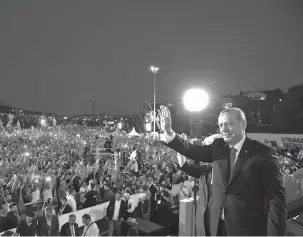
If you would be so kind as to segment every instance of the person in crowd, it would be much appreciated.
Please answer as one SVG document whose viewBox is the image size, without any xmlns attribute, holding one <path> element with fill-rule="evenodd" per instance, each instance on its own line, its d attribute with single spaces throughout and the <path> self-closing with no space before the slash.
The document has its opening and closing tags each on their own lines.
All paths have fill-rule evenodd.
<svg viewBox="0 0 303 237">
<path fill-rule="evenodd" d="M 6 214 L 5 215 L 9 212 L 10 208 L 8 207 L 13 203 L 14 203 L 12 199 L 12 196 L 10 192 L 8 191 L 10 190 L 5 190 L 4 196 L 5 194 L 4 203 L 3 205 L 2 205 Z"/>
<path fill-rule="evenodd" d="M 41 200 L 41 188 L 39 184 L 39 180 L 35 179 L 33 183 L 32 184 L 32 198 L 31 202 L 37 202 Z"/>
<path fill-rule="evenodd" d="M 61 202 L 62 204 L 60 209 L 59 210 L 59 215 L 62 215 L 67 214 L 73 211 L 72 210 L 72 209 L 70 205 L 69 206 L 67 202 L 67 198 L 66 196 L 62 198 Z"/>
<path fill-rule="evenodd" d="M 211 235 L 226 235 L 230 236 L 241 235 L 259 235 L 284 236 L 285 232 L 286 224 L 285 191 L 282 182 L 282 176 L 279 170 L 278 161 L 274 151 L 269 147 L 257 141 L 249 139 L 246 135 L 245 131 L 247 124 L 245 115 L 243 111 L 237 108 L 232 108 L 224 109 L 220 114 L 218 120 L 219 128 L 223 139 L 216 139 L 212 145 L 203 145 L 193 144 L 183 139 L 174 132 L 171 127 L 171 118 L 170 113 L 167 107 L 161 106 L 159 111 L 162 132 L 164 132 L 164 142 L 171 148 L 188 158 L 198 161 L 213 163 L 213 173 L 212 192 L 213 202 L 210 209 L 210 221 L 211 225 L 210 229 Z"/>
<path fill-rule="evenodd" d="M 154 184 L 154 179 L 151 177 L 149 177 L 148 190 L 149 188 L 150 196 L 150 203 L 151 207 L 150 212 L 150 220 L 151 222 L 155 222 L 156 220 L 156 216 L 157 208 L 156 210 L 157 202 L 157 187 L 155 183 Z"/>
<path fill-rule="evenodd" d="M 84 187 L 81 187 L 77 196 L 76 200 L 77 206 L 77 210 L 85 209 L 87 207 L 86 204 L 87 204 L 86 201 L 86 191 Z"/>
<path fill-rule="evenodd" d="M 16 230 L 16 234 L 20 236 L 37 236 L 37 221 L 38 220 L 34 219 L 34 215 L 33 211 L 30 211 L 30 210 L 26 212 L 26 216 L 25 220 L 21 221 Z"/>
<path fill-rule="evenodd" d="M 75 212 L 77 209 L 77 204 L 75 199 L 76 193 L 77 192 L 73 189 L 72 188 L 69 194 L 67 191 L 66 195 L 67 203 L 72 209 L 72 212 Z"/>
<path fill-rule="evenodd" d="M 181 200 L 186 199 L 190 197 L 189 192 L 185 187 L 183 182 L 181 183 L 180 184 L 180 191 L 178 192 L 179 200 Z"/>
<path fill-rule="evenodd" d="M 101 203 L 105 203 L 113 200 L 114 198 L 114 194 L 109 187 L 108 183 L 104 183 L 103 187 L 104 189 L 104 196 L 101 202 Z"/>
<path fill-rule="evenodd" d="M 84 227 L 82 236 L 99 236 L 99 229 L 96 223 L 91 220 L 91 216 L 88 214 L 84 214 L 82 217 L 82 221 L 84 225 Z"/>
<path fill-rule="evenodd" d="M 171 211 L 171 195 L 170 191 L 165 185 L 165 181 L 164 181 L 159 188 L 157 192 L 157 197 L 156 216 L 156 223 L 166 228 L 167 231 L 170 227 L 171 221 L 170 223 L 171 217 L 170 209 Z"/>
<path fill-rule="evenodd" d="M 105 151 L 109 153 L 113 153 L 112 149 L 113 147 L 113 135 L 110 135 L 106 140 L 104 144 Z"/>
<path fill-rule="evenodd" d="M 109 235 L 113 237 L 114 227 L 116 227 L 117 235 L 120 236 L 121 236 L 121 222 L 125 217 L 127 209 L 126 203 L 122 198 L 121 192 L 119 191 L 118 191 L 115 196 L 115 199 L 111 200 L 107 208 L 106 215 L 107 220 L 108 218 L 109 230 Z"/>
<path fill-rule="evenodd" d="M 86 207 L 91 207 L 97 205 L 97 201 L 99 196 L 99 194 L 96 190 L 95 184 L 94 180 L 91 179 L 89 182 L 89 186 L 88 190 L 86 194 L 86 202 L 85 200 Z"/>
<path fill-rule="evenodd" d="M 133 200 L 131 198 L 129 193 L 125 193 L 123 197 L 123 198 L 125 201 L 127 208 L 126 215 L 125 217 L 127 218 L 132 217 L 130 218 L 135 218 L 135 208 Z"/>
<path fill-rule="evenodd" d="M 5 223 L 5 229 L 8 230 L 12 229 L 17 227 L 19 223 L 19 219 L 17 207 L 17 203 L 11 203 L 9 207 L 9 211 L 6 216 Z"/>
<path fill-rule="evenodd" d="M 43 199 L 46 200 L 48 198 L 53 198 L 53 186 L 52 182 L 51 177 L 46 177 L 45 183 L 43 191 Z"/>
<path fill-rule="evenodd" d="M 75 214 L 71 214 L 70 216 L 69 214 L 69 221 L 67 223 L 63 224 L 60 231 L 60 235 L 63 236 L 80 236 L 78 225 L 76 222 L 76 216 Z"/>
<path fill-rule="evenodd" d="M 138 217 L 142 218 L 146 220 L 149 220 L 150 206 L 150 202 L 148 198 L 147 199 L 146 194 L 140 194 L 139 203 L 138 201 L 138 206 L 136 208 L 136 217 Z"/>
<path fill-rule="evenodd" d="M 51 206 L 47 206 L 45 209 L 44 214 L 42 217 L 38 217 L 38 226 L 37 230 L 38 236 L 58 236 L 59 234 L 59 220 L 57 216 L 52 214 L 53 213 L 53 209 Z"/>
<path fill-rule="evenodd" d="M 188 191 L 190 196 L 192 196 L 193 192 L 191 191 L 193 191 L 194 183 L 194 178 L 192 176 L 188 176 L 188 179 L 184 181 L 184 186 Z"/>
</svg>

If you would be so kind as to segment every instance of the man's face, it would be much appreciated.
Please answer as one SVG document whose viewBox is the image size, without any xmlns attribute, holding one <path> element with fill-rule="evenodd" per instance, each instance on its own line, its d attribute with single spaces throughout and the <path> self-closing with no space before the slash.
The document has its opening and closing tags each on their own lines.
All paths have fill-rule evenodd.
<svg viewBox="0 0 303 237">
<path fill-rule="evenodd" d="M 52 212 L 50 211 L 45 211 L 45 215 L 48 219 L 49 218 L 52 216 Z"/>
<path fill-rule="evenodd" d="M 62 204 L 64 207 L 67 203 L 67 201 L 63 199 L 62 200 Z"/>
<path fill-rule="evenodd" d="M 12 196 L 9 194 L 5 196 L 7 197 L 6 198 L 7 202 L 9 202 L 9 204 L 12 200 Z"/>
<path fill-rule="evenodd" d="M 11 209 L 12 212 L 17 213 L 17 206 L 12 206 Z"/>
<path fill-rule="evenodd" d="M 31 225 L 32 223 L 33 218 L 28 216 L 26 216 L 26 221 L 28 225 Z"/>
<path fill-rule="evenodd" d="M 69 220 L 70 225 L 74 225 L 76 222 L 76 217 L 70 217 Z"/>
<path fill-rule="evenodd" d="M 218 119 L 218 123 L 220 131 L 220 133 L 223 137 L 224 141 L 231 144 L 231 145 L 235 145 L 237 143 L 245 136 L 246 122 L 244 121 L 239 121 L 237 118 L 236 113 L 232 112 L 227 112 L 222 114 L 221 114 Z"/>
<path fill-rule="evenodd" d="M 89 220 L 87 220 L 84 218 L 82 218 L 82 221 L 84 225 L 88 225 L 89 224 Z"/>
<path fill-rule="evenodd" d="M 121 194 L 118 194 L 117 192 L 116 196 L 116 200 L 119 201 L 121 200 Z"/>
</svg>

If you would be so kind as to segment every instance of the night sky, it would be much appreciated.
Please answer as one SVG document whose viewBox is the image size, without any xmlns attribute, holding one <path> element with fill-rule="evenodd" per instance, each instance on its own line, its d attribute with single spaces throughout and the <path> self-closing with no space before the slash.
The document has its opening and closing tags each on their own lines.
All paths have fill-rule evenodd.
<svg viewBox="0 0 303 237">
<path fill-rule="evenodd" d="M 55 112 L 68 115 L 92 113 L 92 100 L 96 96 L 97 104 L 97 112 L 127 114 L 143 110 L 143 100 L 153 100 L 153 86 L 152 76 L 148 69 L 150 64 L 157 64 L 161 68 L 157 79 L 157 101 L 172 101 L 178 99 L 186 88 L 195 85 L 203 86 L 212 93 L 237 94 L 240 90 L 273 89 L 278 87 L 286 91 L 291 86 L 303 82 L 303 1 L 281 0 L 225 1 L 205 0 L 161 0 L 148 1 L 144 0 L 79 0 L 25 1 L 1 0 L 0 5 L 0 104 L 5 104 L 20 108 L 46 112 Z M 212 85 L 213 80 L 218 87 Z"/>
</svg>

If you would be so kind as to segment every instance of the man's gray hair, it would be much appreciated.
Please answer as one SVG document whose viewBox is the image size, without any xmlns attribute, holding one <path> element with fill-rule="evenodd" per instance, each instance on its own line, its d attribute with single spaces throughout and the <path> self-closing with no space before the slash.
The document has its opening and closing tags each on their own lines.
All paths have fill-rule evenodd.
<svg viewBox="0 0 303 237">
<path fill-rule="evenodd" d="M 221 114 L 228 113 L 235 113 L 236 115 L 237 120 L 241 121 L 245 121 L 246 123 L 246 117 L 244 112 L 240 108 L 232 107 L 231 108 L 227 108 L 223 110 L 220 112 L 219 116 L 221 116 Z"/>
</svg>

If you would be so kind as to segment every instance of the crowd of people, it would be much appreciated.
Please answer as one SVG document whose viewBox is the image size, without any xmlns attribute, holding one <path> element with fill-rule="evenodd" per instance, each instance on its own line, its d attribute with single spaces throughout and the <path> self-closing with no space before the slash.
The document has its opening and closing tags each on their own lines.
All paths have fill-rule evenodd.
<svg viewBox="0 0 303 237">
<path fill-rule="evenodd" d="M 69 223 L 75 224 L 76 211 L 104 203 L 122 199 L 125 203 L 125 212 L 118 216 L 124 219 L 139 217 L 158 223 L 171 231 L 172 225 L 168 216 L 173 206 L 177 205 L 179 200 L 193 196 L 194 180 L 178 167 L 179 166 L 176 152 L 145 136 L 129 137 L 124 132 L 118 131 L 110 134 L 103 129 L 72 125 L 33 128 L 24 130 L 17 126 L 12 129 L 2 129 L 0 139 L 0 170 L 1 174 L 0 185 L 0 231 L 6 231 L 16 228 L 16 233 L 23 235 L 68 235 L 77 236 L 85 233 L 93 221 L 87 213 L 81 217 L 85 228 L 80 234 L 76 225 L 73 233 L 66 234 L 66 227 L 59 228 L 58 215 L 70 214 Z M 280 160 L 281 168 L 286 175 L 295 171 L 300 163 L 289 158 L 281 153 Z M 110 234 L 113 234 L 113 227 L 120 227 L 112 219 L 115 213 L 111 214 L 107 213 Z M 132 204 L 131 195 L 141 193 L 138 207 Z M 177 193 L 172 193 L 173 184 L 179 184 Z M 99 226 L 89 228 L 93 232 Z M 136 232 L 132 228 L 131 232 Z"/>
</svg>

